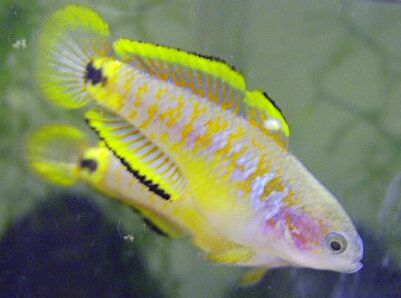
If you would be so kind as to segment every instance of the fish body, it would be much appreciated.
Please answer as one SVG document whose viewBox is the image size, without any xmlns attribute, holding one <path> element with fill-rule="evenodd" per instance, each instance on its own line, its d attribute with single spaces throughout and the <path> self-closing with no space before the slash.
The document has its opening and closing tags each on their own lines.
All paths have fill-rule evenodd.
<svg viewBox="0 0 401 298">
<path fill-rule="evenodd" d="M 224 246 L 208 251 L 210 258 L 217 262 L 261 267 L 298 266 L 347 272 L 355 272 L 361 268 L 362 242 L 348 216 L 333 195 L 324 188 L 287 149 L 289 130 L 282 113 L 267 95 L 257 90 L 248 90 L 242 76 L 224 62 L 174 49 L 122 39 L 110 44 L 108 26 L 97 14 L 88 8 L 73 5 L 56 12 L 45 27 L 39 46 L 38 78 L 43 91 L 53 101 L 66 108 L 78 108 L 93 100 L 104 109 L 87 111 L 86 117 L 88 124 L 97 132 L 113 155 L 125 164 L 129 173 L 151 180 L 149 189 L 170 204 L 188 204 L 207 222 L 206 229 L 215 232 L 234 246 Z"/>
<path fill-rule="evenodd" d="M 217 233 L 203 216 L 193 208 L 191 202 L 187 200 L 181 200 L 177 202 L 172 202 L 162 199 L 135 177 L 103 143 L 91 144 L 87 135 L 76 127 L 63 124 L 48 124 L 36 130 L 30 137 L 27 143 L 27 158 L 33 171 L 46 180 L 58 185 L 71 186 L 79 182 L 88 184 L 96 190 L 105 195 L 115 199 L 131 207 L 149 221 L 160 231 L 170 237 L 176 238 L 181 237 L 190 237 L 195 245 L 206 253 L 213 251 L 221 247 L 236 247 L 235 243 L 231 243 Z"/>
<path fill-rule="evenodd" d="M 88 92 L 97 102 L 120 116 L 140 130 L 155 144 L 171 157 L 185 177 L 185 187 L 176 191 L 179 197 L 190 197 L 196 206 L 220 232 L 233 242 L 243 245 L 253 244 L 254 257 L 238 262 L 242 264 L 253 264 L 260 256 L 277 256 L 276 248 L 280 253 L 280 258 L 287 251 L 286 259 L 294 263 L 303 260 L 296 256 L 290 247 L 282 246 L 276 239 L 287 239 L 286 244 L 290 243 L 302 250 L 315 249 L 316 244 L 324 242 L 324 236 L 340 227 L 330 227 L 328 223 L 336 222 L 326 217 L 319 218 L 318 214 L 342 214 L 342 209 L 338 203 L 300 163 L 293 155 L 247 121 L 230 112 L 213 107 L 206 98 L 195 95 L 187 89 L 179 88 L 168 82 L 161 81 L 118 61 L 111 59 L 102 59 L 94 65 L 103 72 L 105 78 L 112 78 L 109 83 L 102 85 L 88 84 Z M 279 243 L 281 246 L 268 250 L 272 243 Z M 314 266 L 326 266 L 320 259 Z M 316 253 L 323 253 L 323 249 L 319 244 Z M 352 225 L 351 221 L 345 216 L 348 225 Z M 359 239 L 355 231 L 352 238 Z M 162 96 L 157 96 L 161 91 L 166 91 Z M 311 260 L 304 261 L 311 267 Z M 361 265 L 357 264 L 352 270 L 356 270 Z M 306 235 L 298 231 L 308 231 Z M 310 211 L 304 212 L 303 207 Z"/>
</svg>

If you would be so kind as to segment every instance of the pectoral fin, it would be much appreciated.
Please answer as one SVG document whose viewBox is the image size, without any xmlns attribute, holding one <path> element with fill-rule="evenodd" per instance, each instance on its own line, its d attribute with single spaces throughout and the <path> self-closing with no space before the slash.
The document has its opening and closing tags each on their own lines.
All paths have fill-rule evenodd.
<svg viewBox="0 0 401 298">
<path fill-rule="evenodd" d="M 262 268 L 256 268 L 250 269 L 243 274 L 240 280 L 240 286 L 245 287 L 253 286 L 254 285 L 261 281 L 268 270 L 270 268 L 264 267 L 260 267 Z"/>
<path fill-rule="evenodd" d="M 233 248 L 228 250 L 213 252 L 209 253 L 207 257 L 209 261 L 217 263 L 232 264 L 238 264 L 245 263 L 251 259 L 254 255 L 254 253 L 248 249 L 246 248 L 240 247 L 236 247 L 238 248 Z"/>
</svg>

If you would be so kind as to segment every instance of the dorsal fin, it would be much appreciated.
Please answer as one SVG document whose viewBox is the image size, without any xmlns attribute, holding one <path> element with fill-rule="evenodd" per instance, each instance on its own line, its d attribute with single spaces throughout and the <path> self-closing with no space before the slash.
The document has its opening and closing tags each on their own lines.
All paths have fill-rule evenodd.
<svg viewBox="0 0 401 298">
<path fill-rule="evenodd" d="M 281 111 L 273 100 L 264 92 L 257 90 L 247 91 L 246 93 L 244 109 L 242 113 L 245 118 L 253 125 L 256 126 L 264 132 L 269 135 L 279 144 L 285 149 L 288 148 L 290 131 L 285 118 Z"/>
<path fill-rule="evenodd" d="M 133 40 L 124 39 L 120 39 L 113 43 L 113 47 L 116 54 L 125 62 L 127 62 L 151 75 L 163 80 L 168 81 L 178 86 L 189 88 L 194 93 L 200 96 L 205 97 L 224 108 L 237 112 L 239 111 L 246 87 L 244 77 L 232 67 L 222 60 L 218 58 L 203 56 L 177 49 Z"/>
<path fill-rule="evenodd" d="M 174 162 L 159 148 L 136 128 L 122 118 L 114 114 L 105 111 L 91 110 L 85 114 L 88 123 L 104 141 L 106 145 L 122 162 L 133 175 L 151 191 L 157 194 L 167 200 L 176 200 L 181 192 L 183 185 L 183 180 L 180 171 Z"/>
<path fill-rule="evenodd" d="M 115 53 L 124 61 L 145 72 L 162 80 L 168 81 L 180 87 L 188 88 L 194 93 L 208 99 L 225 110 L 229 110 L 247 119 L 254 125 L 270 136 L 284 148 L 288 145 L 289 130 L 283 114 L 274 102 L 264 93 L 260 91 L 248 91 L 243 76 L 232 67 L 221 59 L 212 57 L 203 56 L 177 49 L 128 39 L 118 39 L 113 45 Z"/>
</svg>

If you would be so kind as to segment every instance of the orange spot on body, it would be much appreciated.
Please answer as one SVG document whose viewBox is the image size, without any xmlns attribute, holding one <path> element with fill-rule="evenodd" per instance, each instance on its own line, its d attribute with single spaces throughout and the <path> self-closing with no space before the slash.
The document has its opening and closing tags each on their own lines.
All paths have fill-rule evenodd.
<svg viewBox="0 0 401 298">
<path fill-rule="evenodd" d="M 149 125 L 154 119 L 157 113 L 159 108 L 157 104 L 152 104 L 154 105 L 150 105 L 147 111 L 148 115 L 147 116 L 146 122 L 145 120 L 141 125 L 141 128 L 144 129 L 148 127 Z"/>
<path fill-rule="evenodd" d="M 194 104 L 193 108 L 192 117 L 190 121 L 185 125 L 182 131 L 182 134 L 183 140 L 188 140 L 189 136 L 194 132 L 194 124 L 196 120 L 204 114 L 207 113 L 208 109 L 204 107 L 202 109 L 199 104 Z"/>
<path fill-rule="evenodd" d="M 159 88 L 156 93 L 155 95 L 155 99 L 158 100 L 159 100 L 166 94 L 170 91 L 170 89 L 166 87 L 162 88 Z"/>
<path fill-rule="evenodd" d="M 171 128 L 174 125 L 181 119 L 184 109 L 185 102 L 184 101 L 183 96 L 179 96 L 181 97 L 177 98 L 178 102 L 177 107 L 168 110 L 169 119 L 167 121 L 167 127 Z"/>
<path fill-rule="evenodd" d="M 143 85 L 139 87 L 135 95 L 134 106 L 134 107 L 138 108 L 142 105 L 143 97 L 144 94 L 149 91 L 149 83 L 144 83 Z"/>
</svg>

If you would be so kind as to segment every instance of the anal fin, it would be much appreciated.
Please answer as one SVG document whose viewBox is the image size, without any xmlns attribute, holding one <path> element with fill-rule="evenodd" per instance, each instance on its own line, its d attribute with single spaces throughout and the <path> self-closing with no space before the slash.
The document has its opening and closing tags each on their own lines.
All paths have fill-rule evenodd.
<svg viewBox="0 0 401 298">
<path fill-rule="evenodd" d="M 147 226 L 151 230 L 160 235 L 169 237 L 173 238 L 177 238 L 181 237 L 185 235 L 185 231 L 184 231 L 169 221 L 165 219 L 155 212 L 151 210 L 144 208 L 139 207 L 138 209 L 143 217 L 144 222 Z"/>
<path fill-rule="evenodd" d="M 262 280 L 269 268 L 265 267 L 260 267 L 262 268 L 256 268 L 250 269 L 243 274 L 240 280 L 240 286 L 245 287 L 253 286 L 254 285 L 258 283 Z"/>
<path fill-rule="evenodd" d="M 236 247 L 227 250 L 214 252 L 210 252 L 207 257 L 209 261 L 216 262 L 214 263 L 233 264 L 238 264 L 245 263 L 251 259 L 254 255 L 254 253 L 248 249 L 243 247 Z"/>
</svg>

